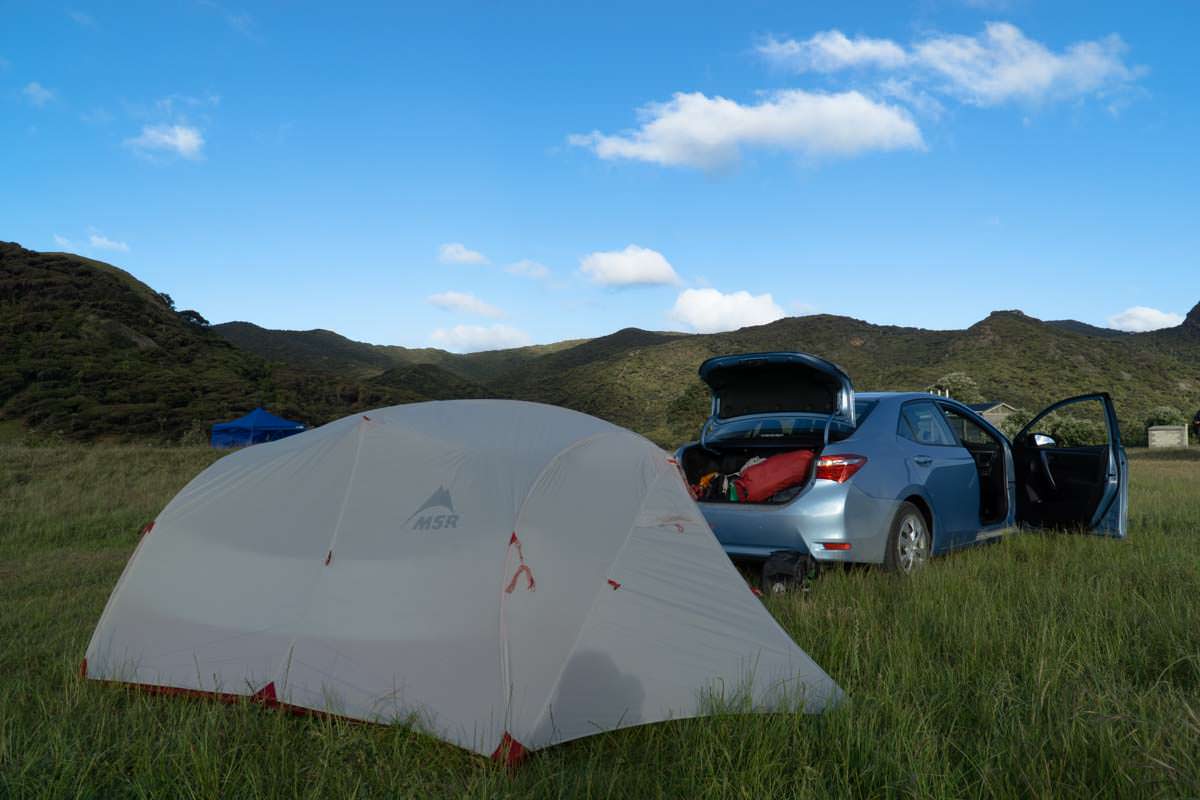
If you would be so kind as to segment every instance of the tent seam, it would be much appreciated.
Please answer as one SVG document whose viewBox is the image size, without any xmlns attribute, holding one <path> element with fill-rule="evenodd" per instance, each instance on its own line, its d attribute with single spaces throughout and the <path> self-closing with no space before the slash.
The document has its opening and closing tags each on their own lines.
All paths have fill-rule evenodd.
<svg viewBox="0 0 1200 800">
<path fill-rule="evenodd" d="M 344 496 L 332 537 L 327 548 L 327 554 L 331 553 L 338 537 L 361 453 L 361 446 L 364 435 L 364 422 L 359 421 L 356 428 L 357 439 L 354 460 L 348 477 Z M 279 681 L 281 702 L 287 690 L 287 679 L 290 674 L 294 653 L 294 647 L 299 635 L 292 635 L 279 666 L 275 671 L 275 680 Z M 304 614 L 296 617 L 298 630 L 310 612 L 317 584 L 324 571 L 323 567 L 316 573 L 317 579 L 308 584 L 309 593 L 305 599 Z M 324 566 L 329 566 L 327 560 Z"/>
<path fill-rule="evenodd" d="M 600 598 L 607 591 L 611 591 L 606 584 L 601 584 L 601 588 L 597 588 L 587 612 L 583 617 L 574 641 L 563 660 L 558 672 L 550 686 L 545 702 L 533 721 L 532 730 L 536 731 L 547 711 L 568 665 L 580 642 L 587 623 L 593 613 Z M 631 539 L 634 530 L 645 506 L 662 477 L 662 470 L 658 469 L 654 478 L 648 485 L 642 497 L 622 543 L 609 562 L 605 570 L 606 574 L 618 560 Z"/>
<path fill-rule="evenodd" d="M 499 588 L 498 618 L 501 680 L 504 694 L 503 701 L 505 732 L 511 720 L 512 686 L 508 638 L 505 617 L 506 603 L 505 579 L 509 568 L 511 541 L 506 548 Z M 552 467 L 566 454 L 594 440 L 625 432 L 619 429 L 613 430 L 601 430 L 572 442 L 550 458 L 526 490 L 513 521 L 512 534 L 517 534 L 529 498 Z"/>
</svg>

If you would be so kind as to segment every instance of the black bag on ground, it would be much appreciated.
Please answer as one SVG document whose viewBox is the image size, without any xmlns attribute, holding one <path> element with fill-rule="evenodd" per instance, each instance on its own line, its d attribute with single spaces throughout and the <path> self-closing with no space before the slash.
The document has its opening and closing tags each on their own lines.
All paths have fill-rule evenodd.
<svg viewBox="0 0 1200 800">
<path fill-rule="evenodd" d="M 820 564 L 807 553 L 793 550 L 780 550 L 772 553 L 763 564 L 761 590 L 768 594 L 799 590 L 808 591 L 811 587 L 811 581 L 816 578 Z"/>
</svg>

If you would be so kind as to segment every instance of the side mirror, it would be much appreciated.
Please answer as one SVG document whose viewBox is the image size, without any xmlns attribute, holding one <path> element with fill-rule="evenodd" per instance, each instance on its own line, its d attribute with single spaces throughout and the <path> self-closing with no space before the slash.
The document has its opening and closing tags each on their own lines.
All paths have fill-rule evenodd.
<svg viewBox="0 0 1200 800">
<path fill-rule="evenodd" d="M 1052 437 L 1043 433 L 1032 433 L 1029 437 L 1034 446 L 1039 448 L 1056 446 L 1056 440 Z"/>
</svg>

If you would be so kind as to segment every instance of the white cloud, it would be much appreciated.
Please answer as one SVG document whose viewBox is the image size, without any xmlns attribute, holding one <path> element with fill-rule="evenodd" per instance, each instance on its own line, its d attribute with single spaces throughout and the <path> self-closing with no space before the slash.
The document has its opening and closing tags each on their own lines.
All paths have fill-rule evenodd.
<svg viewBox="0 0 1200 800">
<path fill-rule="evenodd" d="M 1142 332 L 1177 326 L 1183 323 L 1185 316 L 1174 312 L 1165 312 L 1153 308 L 1141 306 L 1134 306 L 1108 318 L 1108 325 L 1113 328 L 1125 331 Z"/>
<path fill-rule="evenodd" d="M 908 57 L 904 49 L 894 41 L 857 36 L 852 40 L 837 29 L 817 33 L 805 41 L 781 40 L 770 37 L 756 48 L 761 55 L 774 64 L 801 72 L 807 71 L 830 72 L 849 67 L 876 66 L 883 68 L 895 68 L 903 65 Z"/>
<path fill-rule="evenodd" d="M 1123 59 L 1128 46 L 1115 34 L 1098 40 L 1079 42 L 1058 53 L 1027 37 L 1013 24 L 991 21 L 980 36 L 950 35 L 930 38 L 917 44 L 913 50 L 916 61 L 946 82 L 945 90 L 971 103 L 987 107 L 1012 100 L 1039 101 L 1083 96 L 1132 83 L 1144 70 L 1126 65 Z"/>
<path fill-rule="evenodd" d="M 786 89 L 769 95 L 759 102 L 748 106 L 723 97 L 709 97 L 701 93 L 676 93 L 669 102 L 648 105 L 639 112 L 644 122 L 638 130 L 612 136 L 596 132 L 568 137 L 571 144 L 590 148 L 602 159 L 633 159 L 665 165 L 713 169 L 736 162 L 743 146 L 760 146 L 820 156 L 849 156 L 872 150 L 923 149 L 922 135 L 906 109 L 870 99 L 857 91 L 830 94 Z"/>
<path fill-rule="evenodd" d="M 95 230 L 89 230 L 89 244 L 93 249 L 121 252 L 128 252 L 131 248 L 124 242 L 110 239 Z"/>
<path fill-rule="evenodd" d="M 678 285 L 681 281 L 675 270 L 662 254 L 654 250 L 630 244 L 624 250 L 594 252 L 582 259 L 580 271 L 594 282 L 606 286 L 657 285 Z"/>
<path fill-rule="evenodd" d="M 69 10 L 67 13 L 70 18 L 77 24 L 81 26 L 88 27 L 93 26 L 95 23 L 94 19 L 87 13 L 76 10 Z"/>
<path fill-rule="evenodd" d="M 437 329 L 433 331 L 430 338 L 438 346 L 457 352 L 471 352 L 519 347 L 530 344 L 531 340 L 528 334 L 516 328 L 500 323 L 488 326 L 460 325 L 447 329 Z"/>
<path fill-rule="evenodd" d="M 205 141 L 200 129 L 182 124 L 169 125 L 144 125 L 139 136 L 125 140 L 125 145 L 136 151 L 145 155 L 150 155 L 160 151 L 171 153 L 187 159 L 195 160 L 202 157 L 202 151 Z"/>
<path fill-rule="evenodd" d="M 57 246 L 65 249 L 70 249 L 74 247 L 73 241 L 56 233 L 53 236 L 54 241 Z"/>
<path fill-rule="evenodd" d="M 882 85 L 882 93 L 917 105 L 912 98 L 922 98 L 910 88 L 914 81 L 926 82 L 943 93 L 975 105 L 990 106 L 1012 101 L 1039 102 L 1108 93 L 1130 86 L 1146 69 L 1125 64 L 1127 46 L 1118 35 L 1075 43 L 1058 52 L 1028 37 L 1012 23 L 989 21 L 979 35 L 935 34 L 906 47 L 889 39 L 849 38 L 838 30 L 822 31 L 803 41 L 770 38 L 756 49 L 767 61 L 799 71 L 831 72 L 852 67 L 871 67 L 900 73 L 905 79 Z"/>
<path fill-rule="evenodd" d="M 786 316 L 785 312 L 773 299 L 771 294 L 752 295 L 745 290 L 726 294 L 712 288 L 687 289 L 680 293 L 668 316 L 700 333 L 727 331 L 748 326 L 765 324 Z"/>
<path fill-rule="evenodd" d="M 943 104 L 935 97 L 927 91 L 918 87 L 913 79 L 902 79 L 890 77 L 880 83 L 878 89 L 883 95 L 891 97 L 907 105 L 915 111 L 934 120 L 941 118 L 945 111 Z"/>
<path fill-rule="evenodd" d="M 36 81 L 32 81 L 23 88 L 22 92 L 31 104 L 38 107 L 42 107 L 55 99 L 56 95 L 54 91 L 45 87 Z"/>
<path fill-rule="evenodd" d="M 451 291 L 430 295 L 427 299 L 429 303 L 444 310 L 478 315 L 496 318 L 506 316 L 502 310 L 483 301 L 471 294 Z"/>
<path fill-rule="evenodd" d="M 439 246 L 438 258 L 441 263 L 454 264 L 486 264 L 490 263 L 488 258 L 480 252 L 469 249 L 460 243 L 446 243 Z"/>
<path fill-rule="evenodd" d="M 520 276 L 538 279 L 543 279 L 550 276 L 550 271 L 547 267 L 540 263 L 529 259 L 523 259 L 510 265 L 506 268 L 506 272 Z"/>
</svg>

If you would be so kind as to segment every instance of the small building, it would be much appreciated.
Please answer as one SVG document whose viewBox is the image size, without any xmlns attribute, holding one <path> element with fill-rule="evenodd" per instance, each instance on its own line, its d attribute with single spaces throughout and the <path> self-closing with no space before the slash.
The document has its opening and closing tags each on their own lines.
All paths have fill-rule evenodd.
<svg viewBox="0 0 1200 800">
<path fill-rule="evenodd" d="M 1008 419 L 1017 409 L 1006 402 L 1000 401 L 990 401 L 981 403 L 968 404 L 968 407 L 977 413 L 994 426 L 1000 429 L 1002 423 Z"/>
<path fill-rule="evenodd" d="M 1187 425 L 1161 425 L 1148 427 L 1148 447 L 1156 449 L 1177 448 L 1187 448 L 1189 443 L 1188 430 Z"/>
</svg>

